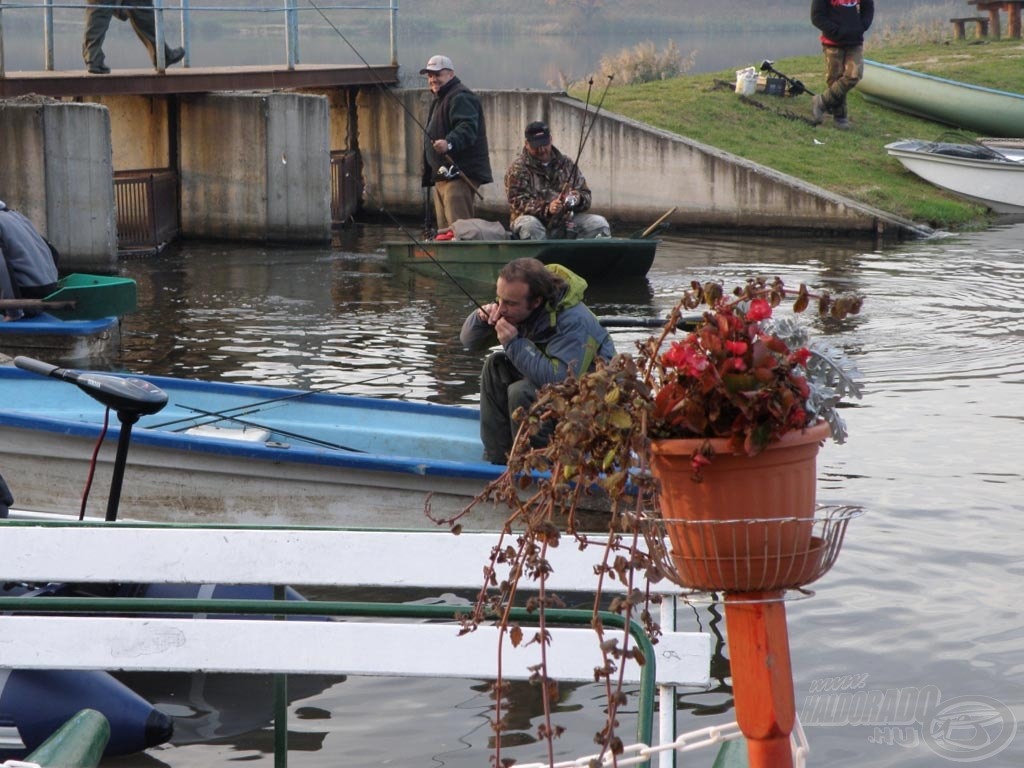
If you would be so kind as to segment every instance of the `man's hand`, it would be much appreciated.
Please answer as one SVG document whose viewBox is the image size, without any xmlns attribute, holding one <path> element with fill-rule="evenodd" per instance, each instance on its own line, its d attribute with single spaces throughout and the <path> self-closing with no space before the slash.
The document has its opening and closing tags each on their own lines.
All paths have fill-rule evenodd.
<svg viewBox="0 0 1024 768">
<path fill-rule="evenodd" d="M 432 145 L 435 152 L 440 155 L 443 156 L 448 152 L 450 148 L 448 143 L 446 139 L 438 139 L 433 141 Z"/>
<path fill-rule="evenodd" d="M 499 318 L 494 325 L 498 338 L 502 346 L 506 345 L 518 336 L 518 327 L 504 318 Z"/>
</svg>

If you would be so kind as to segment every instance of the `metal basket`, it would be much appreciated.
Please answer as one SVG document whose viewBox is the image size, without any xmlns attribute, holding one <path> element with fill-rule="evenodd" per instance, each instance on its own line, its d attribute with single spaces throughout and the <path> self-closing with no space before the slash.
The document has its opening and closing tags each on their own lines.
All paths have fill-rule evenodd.
<svg viewBox="0 0 1024 768">
<path fill-rule="evenodd" d="M 721 592 L 730 593 L 769 592 L 802 588 L 821 578 L 833 565 L 839 552 L 849 521 L 863 514 L 862 508 L 853 506 L 817 506 L 814 518 L 745 519 L 735 520 L 678 520 L 657 518 L 648 521 L 647 539 L 650 550 L 669 579 L 683 588 L 696 592 Z"/>
</svg>

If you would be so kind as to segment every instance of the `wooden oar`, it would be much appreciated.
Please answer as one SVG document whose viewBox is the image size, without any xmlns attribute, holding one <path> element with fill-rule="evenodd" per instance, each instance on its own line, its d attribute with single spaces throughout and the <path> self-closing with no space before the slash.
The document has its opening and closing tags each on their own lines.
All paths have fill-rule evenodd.
<svg viewBox="0 0 1024 768">
<path fill-rule="evenodd" d="M 666 219 L 677 210 L 677 206 L 674 206 L 666 212 L 640 234 L 636 239 L 645 239 Z"/>
<path fill-rule="evenodd" d="M 47 301 L 43 299 L 0 299 L 0 310 L 23 310 L 27 309 L 50 310 L 74 309 L 76 305 L 76 301 Z"/>
</svg>

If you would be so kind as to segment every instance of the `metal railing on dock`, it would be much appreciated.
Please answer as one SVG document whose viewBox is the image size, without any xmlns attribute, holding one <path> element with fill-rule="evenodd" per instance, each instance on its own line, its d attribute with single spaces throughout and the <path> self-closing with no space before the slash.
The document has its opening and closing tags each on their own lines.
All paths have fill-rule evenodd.
<svg viewBox="0 0 1024 768">
<path fill-rule="evenodd" d="M 306 40 L 313 40 L 330 23 L 328 14 L 341 11 L 351 14 L 362 11 L 368 14 L 367 27 L 375 26 L 373 18 L 386 13 L 391 65 L 398 66 L 397 29 L 398 0 L 386 0 L 382 4 L 332 5 L 310 2 L 300 7 L 298 0 L 287 0 L 269 7 L 220 5 L 193 5 L 184 0 L 178 5 L 167 5 L 161 0 L 154 0 L 153 5 L 157 46 L 157 71 L 164 71 L 164 41 L 170 41 L 169 27 L 164 15 L 176 14 L 180 44 L 186 51 L 183 67 L 192 65 L 193 45 L 209 27 L 217 30 L 217 21 L 196 23 L 194 13 L 228 15 L 231 22 L 224 25 L 227 30 L 240 31 L 259 43 L 252 56 L 258 58 L 270 49 L 263 41 L 284 34 L 284 60 L 289 70 L 300 64 L 300 41 L 304 29 Z M 58 53 L 77 56 L 80 45 L 57 44 L 58 32 L 76 30 L 78 42 L 84 33 L 85 11 L 87 7 L 121 9 L 121 5 L 108 5 L 80 2 L 8 2 L 0 2 L 0 78 L 5 77 L 10 44 L 18 47 L 16 53 L 23 58 L 33 38 L 41 41 L 43 54 L 40 68 L 49 71 L 60 70 L 56 63 Z M 254 24 L 236 23 L 240 14 L 247 19 L 260 19 Z M 265 64 L 263 60 L 236 62 L 231 64 Z M 211 47 L 219 54 L 222 48 L 219 38 Z M 352 24 L 346 24 L 346 31 L 351 33 Z M 304 26 L 299 22 L 303 19 L 310 19 Z"/>
</svg>

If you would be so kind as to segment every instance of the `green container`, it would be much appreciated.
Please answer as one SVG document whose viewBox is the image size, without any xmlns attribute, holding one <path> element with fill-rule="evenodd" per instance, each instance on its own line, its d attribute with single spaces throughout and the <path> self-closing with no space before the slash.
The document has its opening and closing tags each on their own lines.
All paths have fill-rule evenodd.
<svg viewBox="0 0 1024 768">
<path fill-rule="evenodd" d="M 136 282 L 129 278 L 73 273 L 59 280 L 57 290 L 45 297 L 43 301 L 75 301 L 74 308 L 67 309 L 47 310 L 53 315 L 65 320 L 94 319 L 113 316 L 119 316 L 135 310 L 137 306 L 137 291 Z"/>
</svg>

